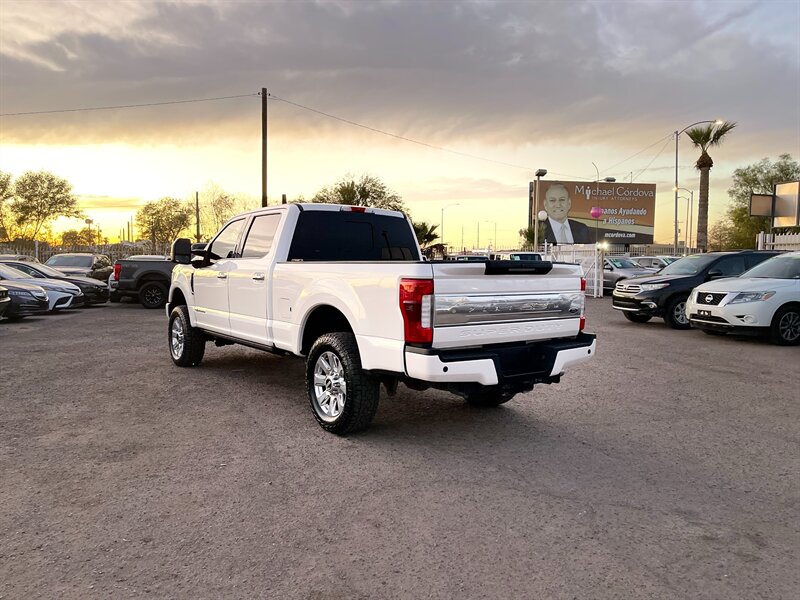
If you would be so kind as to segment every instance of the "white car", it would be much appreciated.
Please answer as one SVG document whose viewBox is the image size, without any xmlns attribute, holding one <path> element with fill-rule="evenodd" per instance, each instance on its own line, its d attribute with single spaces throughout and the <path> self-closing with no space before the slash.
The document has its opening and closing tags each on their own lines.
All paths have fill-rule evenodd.
<svg viewBox="0 0 800 600">
<path fill-rule="evenodd" d="M 767 333 L 773 343 L 784 345 L 800 345 L 800 251 L 775 256 L 765 261 L 736 278 L 722 279 L 702 284 L 692 291 L 686 309 L 691 325 L 711 334 L 723 334 L 727 332 L 746 333 Z"/>
</svg>

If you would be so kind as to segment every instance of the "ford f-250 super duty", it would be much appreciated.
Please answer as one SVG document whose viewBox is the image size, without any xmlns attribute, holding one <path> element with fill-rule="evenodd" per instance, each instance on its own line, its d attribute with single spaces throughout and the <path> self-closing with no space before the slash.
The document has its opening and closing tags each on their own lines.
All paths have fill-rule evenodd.
<svg viewBox="0 0 800 600">
<path fill-rule="evenodd" d="M 178 264 L 173 271 L 167 307 L 169 352 L 176 366 L 200 365 L 208 340 L 220 345 L 237 343 L 273 352 L 306 356 L 306 387 L 315 418 L 323 428 L 339 435 L 367 427 L 376 412 L 381 382 L 392 395 L 400 381 L 412 389 L 441 388 L 463 396 L 471 404 L 494 407 L 540 383 L 556 383 L 568 367 L 589 359 L 595 354 L 595 336 L 584 332 L 584 282 L 580 266 L 539 261 L 424 262 L 409 220 L 402 213 L 371 208 L 318 204 L 292 204 L 259 209 L 232 218 L 205 247 L 181 238 L 173 244 L 173 258 Z"/>
</svg>

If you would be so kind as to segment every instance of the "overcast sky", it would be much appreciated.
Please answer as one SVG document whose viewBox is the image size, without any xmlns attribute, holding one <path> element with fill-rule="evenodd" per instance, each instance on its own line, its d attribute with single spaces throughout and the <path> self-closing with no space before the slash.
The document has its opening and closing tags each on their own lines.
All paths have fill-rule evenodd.
<svg viewBox="0 0 800 600">
<path fill-rule="evenodd" d="M 510 243 L 525 220 L 527 184 L 536 168 L 546 167 L 553 178 L 595 178 L 594 161 L 602 175 L 658 184 L 657 238 L 671 238 L 671 192 L 675 150 L 668 134 L 697 120 L 723 118 L 740 124 L 723 146 L 712 151 L 712 219 L 724 212 L 732 169 L 786 151 L 800 159 L 800 2 L 782 2 L 136 2 L 4 2 L 0 3 L 0 113 L 8 113 L 255 94 L 266 86 L 273 95 L 391 133 L 517 166 L 508 166 L 447 153 L 363 130 L 276 100 L 270 102 L 270 194 L 308 195 L 347 172 L 377 174 L 406 199 L 416 217 L 438 223 L 442 206 L 464 200 L 447 214 L 452 230 L 463 225 L 474 238 L 477 221 L 492 219 Z M 233 192 L 260 195 L 260 98 L 254 96 L 220 101 L 134 109 L 0 117 L 0 168 L 16 174 L 43 167 L 69 179 L 99 219 L 124 221 L 137 203 L 170 194 L 184 197 L 212 180 Z M 681 185 L 696 189 L 695 152 L 685 138 L 681 144 Z"/>
</svg>

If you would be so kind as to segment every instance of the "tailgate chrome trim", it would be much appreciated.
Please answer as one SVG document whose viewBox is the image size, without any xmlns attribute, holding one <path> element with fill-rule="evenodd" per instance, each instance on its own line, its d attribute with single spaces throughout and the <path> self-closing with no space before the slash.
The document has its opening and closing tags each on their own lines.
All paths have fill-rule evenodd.
<svg viewBox="0 0 800 600">
<path fill-rule="evenodd" d="M 434 327 L 443 327 L 462 326 L 472 324 L 483 324 L 573 318 L 580 317 L 583 304 L 583 292 L 488 295 L 448 294 L 434 295 Z"/>
</svg>

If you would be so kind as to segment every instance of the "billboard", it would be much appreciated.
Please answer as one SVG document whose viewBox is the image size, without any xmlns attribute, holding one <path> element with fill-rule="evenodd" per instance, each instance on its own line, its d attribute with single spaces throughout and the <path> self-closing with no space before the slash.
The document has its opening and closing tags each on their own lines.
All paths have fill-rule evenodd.
<svg viewBox="0 0 800 600">
<path fill-rule="evenodd" d="M 607 242 L 613 244 L 653 244 L 656 188 L 656 184 L 558 181 L 539 181 L 538 209 L 547 211 L 548 217 L 544 222 L 544 237 L 550 243 L 582 243 Z M 599 207 L 601 212 L 596 220 L 592 215 L 592 207 Z"/>
</svg>

